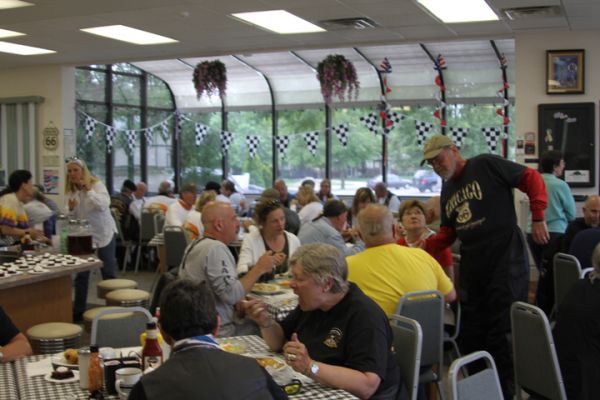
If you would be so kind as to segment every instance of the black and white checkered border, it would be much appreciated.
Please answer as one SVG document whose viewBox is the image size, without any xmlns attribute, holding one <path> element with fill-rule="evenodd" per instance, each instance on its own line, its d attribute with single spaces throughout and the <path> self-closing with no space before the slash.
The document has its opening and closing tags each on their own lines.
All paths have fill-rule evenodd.
<svg viewBox="0 0 600 400">
<path fill-rule="evenodd" d="M 258 148 L 260 144 L 260 138 L 257 136 L 253 135 L 250 135 L 246 136 L 246 143 L 248 147 L 249 151 L 249 154 L 250 158 L 254 158 L 257 152 Z"/>
<path fill-rule="evenodd" d="M 17 399 L 18 397 L 17 383 L 15 377 L 13 363 L 5 363 L 0 365 L 0 399 Z"/>
</svg>

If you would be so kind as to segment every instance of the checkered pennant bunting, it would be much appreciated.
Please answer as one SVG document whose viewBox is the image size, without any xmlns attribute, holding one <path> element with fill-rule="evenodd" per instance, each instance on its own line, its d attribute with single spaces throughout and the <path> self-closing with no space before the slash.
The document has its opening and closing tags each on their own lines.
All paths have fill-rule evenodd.
<svg viewBox="0 0 600 400">
<path fill-rule="evenodd" d="M 132 153 L 134 149 L 135 145 L 136 137 L 136 131 L 134 130 L 127 130 L 126 132 L 127 146 L 130 153 Z"/>
<path fill-rule="evenodd" d="M 93 118 L 89 116 L 86 116 L 85 123 L 85 140 L 87 144 L 91 139 L 95 131 L 96 123 L 97 121 Z"/>
<path fill-rule="evenodd" d="M 338 139 L 344 148 L 345 146 L 346 148 L 348 141 L 348 137 L 349 127 L 348 123 L 344 123 L 339 125 L 335 127 L 333 127 L 334 132 L 335 132 Z"/>
<path fill-rule="evenodd" d="M 223 154 L 227 154 L 229 147 L 233 140 L 233 135 L 231 132 L 225 131 L 221 131 L 220 138 L 221 142 L 221 146 Z"/>
<path fill-rule="evenodd" d="M 110 126 L 107 126 L 105 131 L 107 142 L 107 149 L 110 154 L 111 152 L 117 132 L 116 129 Z"/>
<path fill-rule="evenodd" d="M 144 130 L 144 134 L 146 139 L 147 145 L 151 145 L 153 142 L 153 138 L 154 132 L 153 128 L 149 128 Z"/>
<path fill-rule="evenodd" d="M 303 136 L 305 142 L 309 150 L 314 157 L 316 154 L 316 150 L 319 140 L 319 136 L 320 132 L 318 131 L 312 131 L 310 132 L 306 132 Z"/>
<path fill-rule="evenodd" d="M 196 123 L 195 126 L 195 142 L 196 146 L 200 146 L 200 145 L 206 136 L 207 136 L 209 127 L 200 123 Z"/>
<path fill-rule="evenodd" d="M 402 120 L 406 119 L 406 116 L 398 113 L 394 111 L 387 111 L 386 114 L 387 119 L 391 121 L 395 124 L 397 124 L 401 122 Z"/>
<path fill-rule="evenodd" d="M 496 149 L 501 133 L 501 128 L 497 127 L 486 127 L 488 128 L 483 128 L 481 129 L 485 137 L 487 145 L 492 152 L 496 151 Z"/>
<path fill-rule="evenodd" d="M 276 136 L 275 139 L 276 146 L 280 156 L 280 158 L 286 157 L 289 144 L 290 138 L 289 140 L 289 136 Z"/>
<path fill-rule="evenodd" d="M 360 117 L 360 121 L 372 132 L 376 134 L 377 134 L 378 130 L 378 118 L 376 114 L 374 113 L 369 113 L 368 115 Z"/>
<path fill-rule="evenodd" d="M 417 142 L 418 146 L 422 146 L 424 144 L 426 137 L 433 127 L 433 124 L 427 122 L 415 120 L 415 126 L 417 134 Z"/>
<path fill-rule="evenodd" d="M 178 113 L 175 116 L 177 129 L 176 130 L 176 138 L 180 138 L 183 130 L 183 128 L 184 116 Z"/>
<path fill-rule="evenodd" d="M 161 136 L 164 142 L 167 143 L 168 143 L 170 136 L 170 134 L 167 120 L 165 120 L 161 122 Z"/>
<path fill-rule="evenodd" d="M 452 140 L 458 148 L 462 147 L 463 142 L 464 138 L 468 135 L 469 130 L 468 128 L 452 127 L 450 129 L 450 136 Z"/>
<path fill-rule="evenodd" d="M 246 136 L 246 143 L 249 149 L 249 154 L 252 159 L 254 158 L 257 152 L 260 142 L 260 140 L 258 136 L 250 135 L 252 136 Z"/>
</svg>

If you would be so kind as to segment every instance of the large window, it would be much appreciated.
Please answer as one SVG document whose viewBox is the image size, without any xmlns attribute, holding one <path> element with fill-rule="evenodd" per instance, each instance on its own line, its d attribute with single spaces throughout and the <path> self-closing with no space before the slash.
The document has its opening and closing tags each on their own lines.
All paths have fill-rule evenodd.
<svg viewBox="0 0 600 400">
<path fill-rule="evenodd" d="M 183 116 L 188 119 L 182 126 L 180 152 L 181 183 L 194 182 L 199 187 L 203 187 L 209 181 L 221 182 L 222 169 L 219 133 L 221 129 L 221 113 L 199 113 L 197 114 L 187 114 Z M 197 145 L 195 139 L 195 126 L 196 122 L 209 127 L 208 133 L 201 143 Z"/>
</svg>

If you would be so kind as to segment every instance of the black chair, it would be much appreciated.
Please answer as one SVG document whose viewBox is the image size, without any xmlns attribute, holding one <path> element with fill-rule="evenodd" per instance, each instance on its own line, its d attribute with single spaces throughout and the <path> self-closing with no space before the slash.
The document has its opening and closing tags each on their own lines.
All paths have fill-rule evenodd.
<svg viewBox="0 0 600 400">
<path fill-rule="evenodd" d="M 416 400 L 418 391 L 420 362 L 422 343 L 422 333 L 421 328 L 418 322 L 405 316 L 395 315 L 391 315 L 389 318 L 394 337 L 393 341 L 395 358 L 400 370 L 404 385 L 408 394 L 408 400 Z M 398 399 L 401 399 L 401 389 L 398 393 Z"/>
<path fill-rule="evenodd" d="M 579 262 L 576 257 L 568 254 L 558 253 L 554 257 L 554 291 L 555 295 L 554 314 L 556 314 L 563 299 L 574 283 L 580 279 L 582 271 Z"/>
<path fill-rule="evenodd" d="M 150 313 L 154 316 L 156 313 L 156 309 L 159 305 L 161 295 L 164 288 L 170 283 L 178 279 L 178 267 L 169 270 L 160 276 L 157 283 L 154 288 L 150 306 Z"/>
<path fill-rule="evenodd" d="M 163 228 L 166 263 L 165 261 L 167 269 L 177 267 L 180 265 L 185 249 L 187 246 L 187 237 L 182 227 L 178 226 L 172 226 L 168 225 Z"/>
<path fill-rule="evenodd" d="M 137 252 L 135 268 L 135 273 L 137 273 L 141 259 L 142 253 L 142 248 L 147 246 L 149 242 L 153 239 L 156 233 L 155 229 L 154 214 L 159 211 L 144 208 L 141 213 L 140 222 L 140 231 Z"/>
</svg>

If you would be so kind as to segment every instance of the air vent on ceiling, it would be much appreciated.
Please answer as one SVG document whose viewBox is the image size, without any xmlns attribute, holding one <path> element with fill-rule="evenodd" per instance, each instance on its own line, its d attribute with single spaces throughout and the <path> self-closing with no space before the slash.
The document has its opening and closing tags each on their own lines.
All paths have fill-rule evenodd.
<svg viewBox="0 0 600 400">
<path fill-rule="evenodd" d="M 360 30 L 365 29 L 369 29 L 373 28 L 378 27 L 377 23 L 370 19 L 365 17 L 354 17 L 352 18 L 347 18 L 327 20 L 319 21 L 319 25 L 328 30 L 355 29 Z"/>
<path fill-rule="evenodd" d="M 532 7 L 519 7 L 502 9 L 502 12 L 511 20 L 516 20 L 528 18 L 538 18 L 557 17 L 563 15 L 562 8 L 559 6 L 536 6 Z"/>
</svg>

